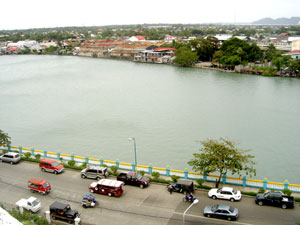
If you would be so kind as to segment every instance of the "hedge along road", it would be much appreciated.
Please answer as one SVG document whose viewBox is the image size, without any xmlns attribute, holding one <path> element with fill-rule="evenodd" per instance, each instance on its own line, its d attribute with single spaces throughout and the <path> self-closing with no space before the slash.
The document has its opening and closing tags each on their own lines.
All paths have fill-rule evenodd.
<svg viewBox="0 0 300 225">
<path fill-rule="evenodd" d="M 69 203 L 73 209 L 77 209 L 81 215 L 83 224 L 135 224 L 139 225 L 148 224 L 169 225 L 178 224 L 182 224 L 183 213 L 190 204 L 182 201 L 183 195 L 177 193 L 169 194 L 166 190 L 165 185 L 156 184 L 152 184 L 147 188 L 143 189 L 126 185 L 124 188 L 124 194 L 120 197 L 110 197 L 103 195 L 95 194 L 99 204 L 96 208 L 83 209 L 81 206 L 82 195 L 88 192 L 89 185 L 93 180 L 80 178 L 80 172 L 66 169 L 62 174 L 56 175 L 40 171 L 37 163 L 23 162 L 16 165 L 12 165 L 5 163 L 0 163 L 0 202 L 9 208 L 13 206 L 20 198 L 27 198 L 31 196 L 37 197 L 42 203 L 42 209 L 39 213 L 40 216 L 49 209 L 49 205 L 55 201 L 59 201 Z M 199 203 L 191 208 L 185 218 L 185 224 L 261 224 L 284 225 L 295 224 L 300 221 L 300 209 L 297 205 L 294 209 L 284 210 L 280 208 L 264 206 L 261 207 L 256 205 L 252 197 L 243 197 L 242 201 L 233 203 L 221 200 L 213 200 L 207 197 L 207 191 L 196 191 L 195 196 L 199 199 Z M 231 222 L 203 217 L 203 209 L 205 205 L 214 204 L 219 203 L 228 204 L 238 208 L 240 213 L 240 218 L 236 221 Z M 33 177 L 49 181 L 52 187 L 52 192 L 48 195 L 44 196 L 36 193 L 32 194 L 27 188 L 27 180 Z"/>
</svg>

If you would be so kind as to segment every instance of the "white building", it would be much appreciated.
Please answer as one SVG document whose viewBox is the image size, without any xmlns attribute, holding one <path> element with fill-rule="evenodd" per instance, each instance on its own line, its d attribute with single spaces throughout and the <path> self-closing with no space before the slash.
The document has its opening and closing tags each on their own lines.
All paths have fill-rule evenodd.
<svg viewBox="0 0 300 225">
<path fill-rule="evenodd" d="M 138 41 L 145 41 L 146 40 L 144 36 L 139 35 L 137 36 L 133 36 L 128 39 L 128 40 L 133 42 Z"/>
<path fill-rule="evenodd" d="M 18 220 L 13 217 L 5 210 L 0 207 L 0 225 L 21 225 L 23 224 L 18 221 Z"/>
<path fill-rule="evenodd" d="M 9 48 L 12 47 L 16 47 L 21 50 L 23 50 L 27 48 L 28 48 L 32 51 L 33 50 L 41 50 L 42 48 L 37 41 L 33 40 L 27 40 L 23 41 L 19 41 L 15 43 L 8 43 L 7 47 Z"/>
</svg>

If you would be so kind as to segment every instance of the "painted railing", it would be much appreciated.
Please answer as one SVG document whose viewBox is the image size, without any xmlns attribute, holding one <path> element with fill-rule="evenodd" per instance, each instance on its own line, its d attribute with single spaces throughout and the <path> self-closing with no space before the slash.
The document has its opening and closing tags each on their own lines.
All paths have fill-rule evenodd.
<svg viewBox="0 0 300 225">
<path fill-rule="evenodd" d="M 98 159 L 88 157 L 88 155 L 84 156 L 78 156 L 73 153 L 71 154 L 64 154 L 59 152 L 49 152 L 45 150 L 39 150 L 32 148 L 31 149 L 20 146 L 19 147 L 13 146 L 7 145 L 9 146 L 0 146 L 0 150 L 17 151 L 22 154 L 30 152 L 32 156 L 39 154 L 42 156 L 40 157 L 50 158 L 67 161 L 74 160 L 78 163 L 85 163 L 92 165 L 98 165 L 100 166 L 104 164 L 109 167 L 113 166 L 117 166 L 121 170 L 136 171 L 134 170 L 142 171 L 142 169 L 146 173 L 152 174 L 152 172 L 158 172 L 164 176 L 170 176 L 174 175 L 178 176 L 182 178 L 195 180 L 202 179 L 207 182 L 216 182 L 217 177 L 219 176 L 211 174 L 207 175 L 194 172 L 190 172 L 187 168 L 184 171 L 171 169 L 169 167 L 163 168 L 155 167 L 150 164 L 148 166 L 142 165 L 136 165 L 133 163 L 129 163 L 119 162 L 119 160 L 114 161 L 104 160 L 102 156 Z M 241 178 L 231 177 L 224 175 L 221 180 L 221 184 L 230 184 L 242 186 L 247 187 L 253 187 L 258 188 L 278 190 L 289 189 L 293 192 L 300 193 L 300 185 L 294 184 L 289 184 L 288 180 L 286 180 L 282 183 L 268 181 L 266 177 L 264 180 L 247 179 L 246 177 Z"/>
</svg>

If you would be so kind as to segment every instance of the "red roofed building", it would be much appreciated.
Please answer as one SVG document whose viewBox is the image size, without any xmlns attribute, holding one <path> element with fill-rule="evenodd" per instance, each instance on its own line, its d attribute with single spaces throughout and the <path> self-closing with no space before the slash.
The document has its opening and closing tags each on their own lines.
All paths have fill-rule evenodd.
<svg viewBox="0 0 300 225">
<path fill-rule="evenodd" d="M 288 55 L 292 57 L 294 59 L 300 59 L 300 50 L 293 50 L 295 51 L 291 51 L 284 54 L 284 55 Z"/>
<path fill-rule="evenodd" d="M 173 42 L 171 41 L 176 40 L 176 37 L 175 37 L 171 35 L 166 35 L 164 39 L 164 42 Z"/>
<path fill-rule="evenodd" d="M 145 41 L 146 40 L 144 36 L 138 35 L 140 36 L 133 36 L 127 40 L 134 42 L 135 41 Z"/>
</svg>

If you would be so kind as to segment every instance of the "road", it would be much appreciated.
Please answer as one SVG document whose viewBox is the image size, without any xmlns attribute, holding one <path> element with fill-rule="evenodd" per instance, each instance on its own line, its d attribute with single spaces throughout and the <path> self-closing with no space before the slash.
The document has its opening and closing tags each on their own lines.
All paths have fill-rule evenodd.
<svg viewBox="0 0 300 225">
<path fill-rule="evenodd" d="M 37 197 L 41 202 L 43 207 L 39 214 L 41 215 L 49 209 L 49 205 L 55 201 L 59 201 L 69 203 L 73 209 L 77 209 L 80 213 L 83 224 L 106 224 L 113 225 L 117 224 L 134 225 L 173 225 L 182 224 L 183 213 L 190 204 L 182 201 L 183 195 L 178 193 L 169 194 L 166 190 L 165 185 L 157 184 L 152 184 L 147 188 L 143 189 L 126 185 L 124 188 L 124 194 L 120 197 L 109 197 L 104 195 L 96 194 L 96 198 L 99 202 L 98 207 L 94 208 L 85 209 L 81 207 L 81 203 L 82 195 L 88 192 L 88 186 L 95 180 L 85 179 L 81 179 L 79 171 L 75 171 L 66 169 L 62 174 L 56 175 L 40 171 L 38 164 L 27 162 L 22 162 L 16 165 L 12 165 L 5 163 L 0 163 L 0 203 L 9 208 L 13 207 L 15 202 L 22 198 L 27 198 L 31 196 Z M 300 221 L 300 207 L 297 206 L 293 209 L 284 209 L 268 206 L 259 206 L 254 203 L 254 198 L 245 196 L 241 201 L 232 203 L 224 200 L 213 200 L 207 197 L 207 191 L 196 191 L 195 196 L 199 199 L 199 203 L 193 206 L 188 212 L 185 218 L 185 225 L 198 224 L 208 225 L 212 224 L 219 225 L 223 224 L 266 225 L 294 225 Z M 218 203 L 228 204 L 238 208 L 240 216 L 238 220 L 233 222 L 203 217 L 202 213 L 205 206 Z M 47 180 L 52 185 L 52 192 L 48 195 L 44 196 L 36 193 L 31 193 L 27 188 L 27 180 L 32 177 Z"/>
</svg>

